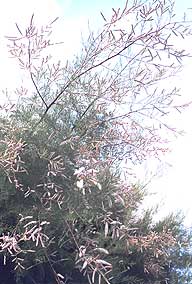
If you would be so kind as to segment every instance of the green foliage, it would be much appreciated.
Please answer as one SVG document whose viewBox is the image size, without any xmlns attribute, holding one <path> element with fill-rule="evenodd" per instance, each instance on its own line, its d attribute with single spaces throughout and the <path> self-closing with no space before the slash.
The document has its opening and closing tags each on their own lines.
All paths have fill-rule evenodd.
<svg viewBox="0 0 192 284">
<path fill-rule="evenodd" d="M 15 171 L 14 175 L 10 173 L 8 177 L 1 170 L 1 197 L 0 202 L 2 235 L 10 231 L 11 236 L 20 235 L 18 252 L 11 252 L 17 260 L 18 268 L 22 266 L 26 267 L 48 261 L 53 265 L 57 272 L 67 273 L 77 267 L 82 267 L 87 274 L 93 277 L 94 270 L 102 275 L 113 267 L 108 275 L 112 283 L 165 283 L 171 279 L 169 283 L 178 283 L 183 276 L 178 276 L 191 262 L 191 255 L 190 251 L 191 235 L 186 236 L 186 231 L 182 225 L 182 218 L 172 215 L 154 224 L 153 222 L 154 210 L 148 210 L 139 216 L 137 211 L 145 193 L 138 185 L 124 185 L 119 176 L 119 169 L 110 168 L 104 159 L 105 154 L 93 149 L 92 145 L 87 144 L 87 139 L 92 143 L 108 130 L 107 126 L 98 132 L 91 132 L 91 136 L 80 138 L 81 124 L 76 126 L 74 138 L 63 142 L 66 133 L 66 129 L 71 127 L 71 122 L 64 120 L 59 132 L 53 126 L 58 124 L 53 112 L 34 132 L 27 131 L 32 128 L 35 122 L 33 112 L 25 114 L 28 107 L 19 107 L 11 117 L 12 136 L 9 132 L 10 139 L 14 135 L 14 140 L 25 141 L 20 152 L 14 155 L 22 166 L 22 170 Z M 30 237 L 39 226 L 43 235 Z M 92 112 L 92 119 L 89 115 L 89 123 L 95 122 L 97 113 Z M 102 266 L 98 266 L 97 259 L 107 262 Z M 2 130 L 2 139 L 6 140 L 7 136 Z M 2 143 L 2 153 L 6 148 Z M 48 221 L 45 225 L 41 226 L 43 221 Z M 187 272 L 185 279 L 190 276 Z"/>
</svg>

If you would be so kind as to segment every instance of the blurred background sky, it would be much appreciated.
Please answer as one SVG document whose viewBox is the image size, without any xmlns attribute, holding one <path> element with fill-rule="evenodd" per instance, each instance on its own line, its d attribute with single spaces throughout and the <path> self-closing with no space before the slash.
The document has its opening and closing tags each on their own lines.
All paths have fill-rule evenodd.
<svg viewBox="0 0 192 284">
<path fill-rule="evenodd" d="M 58 58 L 65 59 L 72 56 L 74 53 L 79 51 L 81 40 L 81 36 L 86 34 L 88 29 L 88 20 L 91 28 L 96 30 L 102 25 L 103 21 L 100 15 L 101 10 L 105 16 L 111 15 L 111 8 L 122 7 L 126 1 L 120 0 L 94 0 L 96 1 L 84 0 L 7 0 L 1 2 L 0 17 L 0 79 L 0 89 L 7 89 L 9 93 L 13 93 L 14 88 L 18 86 L 26 79 L 22 77 L 13 60 L 8 57 L 6 35 L 14 35 L 16 31 L 15 23 L 18 23 L 20 27 L 24 27 L 28 24 L 32 13 L 35 13 L 35 22 L 40 25 L 48 22 L 58 16 L 60 19 L 55 26 L 55 37 L 56 41 L 62 41 L 65 43 L 57 51 Z M 192 160 L 192 105 L 181 114 L 173 117 L 171 122 L 177 127 L 184 130 L 185 134 L 179 137 L 170 144 L 171 152 L 164 157 L 162 162 L 160 171 L 164 174 L 160 177 L 155 177 L 149 185 L 148 185 L 150 192 L 154 193 L 146 200 L 146 204 L 150 206 L 155 204 L 161 202 L 160 216 L 164 215 L 174 210 L 178 210 L 182 209 L 186 217 L 186 226 L 192 225 Z M 171 78 L 171 84 L 175 85 L 179 88 L 184 101 L 192 101 L 191 83 L 192 79 L 192 59 L 188 58 L 184 63 L 183 71 L 175 79 Z M 192 4 L 192 0 L 175 0 L 175 11 L 178 18 L 183 16 L 185 10 L 188 14 L 192 21 Z M 146 179 L 146 171 L 147 175 L 153 171 L 155 167 L 152 161 L 148 161 L 145 165 L 137 169 L 139 177 L 141 182 Z M 187 49 L 192 51 L 192 38 L 181 43 L 177 43 Z M 4 97 L 2 93 L 0 99 L 0 104 L 4 102 Z"/>
</svg>

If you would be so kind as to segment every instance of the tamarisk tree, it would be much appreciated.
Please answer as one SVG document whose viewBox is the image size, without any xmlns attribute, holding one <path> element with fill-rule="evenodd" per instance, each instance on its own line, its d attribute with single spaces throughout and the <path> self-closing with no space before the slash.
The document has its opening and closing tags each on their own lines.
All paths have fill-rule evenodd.
<svg viewBox="0 0 192 284">
<path fill-rule="evenodd" d="M 127 162 L 130 168 L 134 163 L 139 163 L 151 156 L 157 157 L 167 149 L 166 141 L 160 135 L 159 127 L 169 128 L 165 121 L 165 115 L 180 108 L 174 104 L 174 99 L 178 94 L 178 89 L 167 90 L 158 87 L 160 83 L 174 75 L 181 66 L 181 60 L 188 55 L 173 45 L 174 38 L 191 36 L 190 23 L 186 21 L 174 22 L 173 5 L 168 1 L 156 0 L 143 2 L 135 0 L 131 5 L 128 0 L 123 7 L 113 11 L 110 20 L 102 14 L 104 25 L 99 33 L 90 32 L 87 40 L 83 42 L 80 54 L 72 60 L 54 62 L 54 50 L 58 46 L 51 42 L 51 31 L 55 21 L 43 27 L 37 27 L 33 15 L 28 27 L 24 29 L 17 24 L 17 35 L 8 38 L 10 54 L 18 63 L 26 79 L 26 85 L 16 89 L 17 105 L 4 107 L 1 118 L 0 173 L 1 185 L 0 189 L 1 227 L 0 248 L 5 264 L 8 260 L 13 262 L 16 273 L 17 282 L 39 283 L 53 281 L 50 283 L 75 283 L 74 270 L 78 276 L 78 282 L 103 283 L 179 283 L 180 274 L 190 261 L 190 232 L 188 239 L 184 238 L 182 223 L 172 216 L 158 223 L 153 222 L 153 211 L 147 211 L 139 215 L 138 210 L 145 194 L 142 185 L 130 183 L 127 171 L 126 181 L 121 179 L 122 163 Z M 180 254 L 180 260 L 171 256 Z M 53 51 L 53 57 L 49 56 L 49 51 Z"/>
</svg>

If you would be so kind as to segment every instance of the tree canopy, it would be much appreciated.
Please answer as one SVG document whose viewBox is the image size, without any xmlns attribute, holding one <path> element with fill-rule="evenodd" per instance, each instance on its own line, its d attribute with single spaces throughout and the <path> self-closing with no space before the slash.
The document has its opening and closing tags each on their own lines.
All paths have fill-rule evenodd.
<svg viewBox="0 0 192 284">
<path fill-rule="evenodd" d="M 151 155 L 156 157 L 167 150 L 166 140 L 161 135 L 160 128 L 169 126 L 165 123 L 166 113 L 180 109 L 174 103 L 174 99 L 178 94 L 178 89 L 169 90 L 158 88 L 158 84 L 174 74 L 181 67 L 181 59 L 188 55 L 173 45 L 173 36 L 190 36 L 189 21 L 174 22 L 173 6 L 168 1 L 152 1 L 134 1 L 131 6 L 128 1 L 122 9 L 112 10 L 112 18 L 107 20 L 102 13 L 104 24 L 102 30 L 97 34 L 91 31 L 87 41 L 83 42 L 80 54 L 64 64 L 60 61 L 55 63 L 49 52 L 54 45 L 49 38 L 55 21 L 44 27 L 37 27 L 33 15 L 28 27 L 23 29 L 16 24 L 18 35 L 8 38 L 10 54 L 17 60 L 26 77 L 27 83 L 16 90 L 17 103 L 4 106 L 0 121 L 0 231 L 0 243 L 1 255 L 5 266 L 12 263 L 17 283 L 146 283 L 182 283 L 190 283 L 191 249 L 191 232 L 183 227 L 183 219 L 178 215 L 171 215 L 160 221 L 154 222 L 153 217 L 155 213 L 153 209 L 138 212 L 146 192 L 142 184 L 134 184 L 128 174 L 125 181 L 121 176 L 123 170 L 122 164 L 126 162 L 130 167 L 135 163 L 140 163 Z"/>
</svg>

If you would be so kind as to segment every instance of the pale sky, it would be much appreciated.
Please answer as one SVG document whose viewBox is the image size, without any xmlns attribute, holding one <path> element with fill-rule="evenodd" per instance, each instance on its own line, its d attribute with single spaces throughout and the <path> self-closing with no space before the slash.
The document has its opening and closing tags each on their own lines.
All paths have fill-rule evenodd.
<svg viewBox="0 0 192 284">
<path fill-rule="evenodd" d="M 16 32 L 14 23 L 18 23 L 21 27 L 27 24 L 32 13 L 35 12 L 35 20 L 37 24 L 44 24 L 58 16 L 60 17 L 60 21 L 55 25 L 55 36 L 58 41 L 63 41 L 64 45 L 59 50 L 59 56 L 64 58 L 78 51 L 78 47 L 81 40 L 81 32 L 85 33 L 87 29 L 87 23 L 90 22 L 90 25 L 96 27 L 103 23 L 99 12 L 101 11 L 106 15 L 110 15 L 111 11 L 110 7 L 118 7 L 125 2 L 121 0 L 98 0 L 96 1 L 84 0 L 7 0 L 1 2 L 0 17 L 0 24 L 1 28 L 0 33 L 0 70 L 1 84 L 0 89 L 4 89 L 13 90 L 22 80 L 14 62 L 8 58 L 5 35 L 12 35 Z M 172 152 L 164 158 L 164 162 L 173 165 L 170 167 L 166 167 L 163 177 L 156 179 L 151 183 L 150 188 L 153 192 L 158 192 L 156 196 L 146 201 L 150 205 L 163 199 L 164 203 L 161 213 L 162 215 L 172 210 L 183 209 L 186 214 L 186 225 L 192 225 L 192 185 L 191 181 L 192 141 L 192 106 L 181 115 L 174 116 L 173 120 L 177 126 L 185 130 L 186 134 L 175 141 L 171 144 Z M 181 95 L 189 101 L 192 100 L 191 85 L 192 63 L 192 59 L 188 59 L 185 63 L 184 70 L 175 81 L 176 85 L 181 88 Z M 180 15 L 188 8 L 192 7 L 192 0 L 176 0 L 176 13 Z M 192 46 L 192 41 L 186 41 L 187 46 Z M 4 98 L 0 96 L 0 105 Z M 145 171 L 141 170 L 141 180 L 144 172 Z M 146 166 L 150 172 L 150 165 Z M 191 14 L 192 19 L 192 10 L 188 10 Z"/>
</svg>

